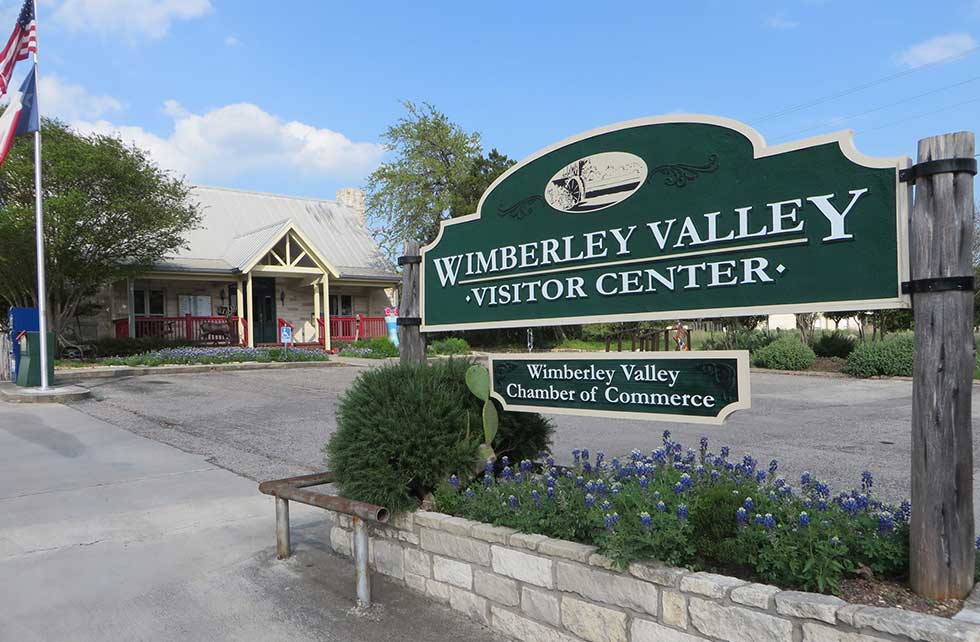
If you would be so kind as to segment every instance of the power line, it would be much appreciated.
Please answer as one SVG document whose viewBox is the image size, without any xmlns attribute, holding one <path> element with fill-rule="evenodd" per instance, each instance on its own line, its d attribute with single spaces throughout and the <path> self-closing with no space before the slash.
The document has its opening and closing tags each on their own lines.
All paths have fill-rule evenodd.
<svg viewBox="0 0 980 642">
<path fill-rule="evenodd" d="M 800 104 L 750 120 L 749 124 L 756 124 L 771 119 L 780 117 L 858 92 L 911 74 L 941 64 L 966 57 L 980 50 L 980 45 L 962 52 L 909 68 L 900 72 L 883 77 L 804 103 Z"/>
<path fill-rule="evenodd" d="M 796 137 L 800 134 L 816 130 L 820 130 L 830 126 L 837 126 L 853 119 L 863 116 L 895 106 L 903 104 L 934 94 L 980 80 L 980 76 L 976 76 L 966 80 L 945 86 L 904 99 L 892 102 L 839 119 L 828 120 L 818 125 L 806 128 L 775 137 L 772 141 L 777 142 Z"/>
<path fill-rule="evenodd" d="M 980 97 L 976 98 L 950 105 L 934 110 L 917 114 L 875 127 L 867 129 L 860 130 L 861 134 L 886 128 L 912 120 L 931 115 L 959 107 L 965 105 L 980 102 Z"/>
</svg>

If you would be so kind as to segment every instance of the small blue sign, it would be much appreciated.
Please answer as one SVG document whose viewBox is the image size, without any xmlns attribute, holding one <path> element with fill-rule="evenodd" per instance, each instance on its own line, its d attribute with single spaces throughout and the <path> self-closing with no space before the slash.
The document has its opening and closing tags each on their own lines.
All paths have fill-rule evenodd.
<svg viewBox="0 0 980 642">
<path fill-rule="evenodd" d="M 280 339 L 282 344 L 289 344 L 293 342 L 292 331 L 292 327 L 285 325 L 283 325 L 280 330 Z"/>
</svg>

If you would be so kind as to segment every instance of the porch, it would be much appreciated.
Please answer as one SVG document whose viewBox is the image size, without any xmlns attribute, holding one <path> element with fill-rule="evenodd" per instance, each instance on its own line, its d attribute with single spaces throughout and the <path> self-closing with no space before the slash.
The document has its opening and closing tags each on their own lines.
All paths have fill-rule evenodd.
<svg viewBox="0 0 980 642">
<path fill-rule="evenodd" d="M 130 335 L 128 318 L 114 320 L 115 337 L 120 338 L 132 336 L 138 338 L 150 337 L 176 341 L 183 341 L 205 345 L 248 345 L 248 319 L 243 317 L 193 316 L 189 314 L 181 317 L 157 317 L 145 316 L 135 317 L 135 333 Z M 380 338 L 388 335 L 386 323 L 383 316 L 367 316 L 359 314 L 352 316 L 329 316 L 330 342 Z M 296 345 L 313 346 L 325 346 L 325 319 L 322 315 L 317 321 L 316 337 L 303 337 L 295 341 Z M 295 331 L 295 325 L 278 316 L 277 327 L 288 326 Z M 278 345 L 279 341 L 258 341 L 257 345 Z"/>
</svg>

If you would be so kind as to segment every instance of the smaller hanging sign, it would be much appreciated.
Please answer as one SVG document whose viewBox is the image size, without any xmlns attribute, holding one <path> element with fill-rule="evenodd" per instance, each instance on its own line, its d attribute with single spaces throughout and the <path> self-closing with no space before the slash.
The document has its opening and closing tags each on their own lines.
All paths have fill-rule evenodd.
<svg viewBox="0 0 980 642">
<path fill-rule="evenodd" d="M 704 351 L 696 352 L 595 353 L 561 353 L 530 355 L 499 354 L 490 356 L 491 393 L 502 405 L 505 410 L 696 423 L 721 424 L 732 412 L 751 407 L 748 351 Z"/>
</svg>

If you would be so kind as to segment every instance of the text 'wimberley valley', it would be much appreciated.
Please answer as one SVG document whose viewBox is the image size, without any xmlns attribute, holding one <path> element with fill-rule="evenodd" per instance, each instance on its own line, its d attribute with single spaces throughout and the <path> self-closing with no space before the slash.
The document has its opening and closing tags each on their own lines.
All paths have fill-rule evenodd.
<svg viewBox="0 0 980 642">
<path fill-rule="evenodd" d="M 693 257 L 725 251 L 754 250 L 808 242 L 806 238 L 782 240 L 777 237 L 803 234 L 808 221 L 818 226 L 821 242 L 835 242 L 854 238 L 847 230 L 847 218 L 870 189 L 861 187 L 842 194 L 822 194 L 769 203 L 755 211 L 752 206 L 736 208 L 723 216 L 721 211 L 682 218 L 666 218 L 640 226 L 631 225 L 453 255 L 434 259 L 441 287 L 468 285 L 466 300 L 475 302 L 479 307 L 531 303 L 544 300 L 589 298 L 584 277 L 546 275 L 585 268 L 647 263 L 688 258 L 671 265 L 607 271 L 597 277 L 589 290 L 603 296 L 610 296 L 719 287 L 755 283 L 771 283 L 788 268 L 781 264 L 773 267 L 764 256 L 750 256 L 736 260 L 698 260 Z M 664 255 L 631 257 L 631 245 L 645 234 Z M 749 243 L 710 250 L 705 246 L 742 240 Z M 518 282 L 492 284 L 488 281 L 522 279 Z M 607 258 L 598 265 L 584 262 Z M 514 270 L 529 271 L 505 274 Z"/>
</svg>

